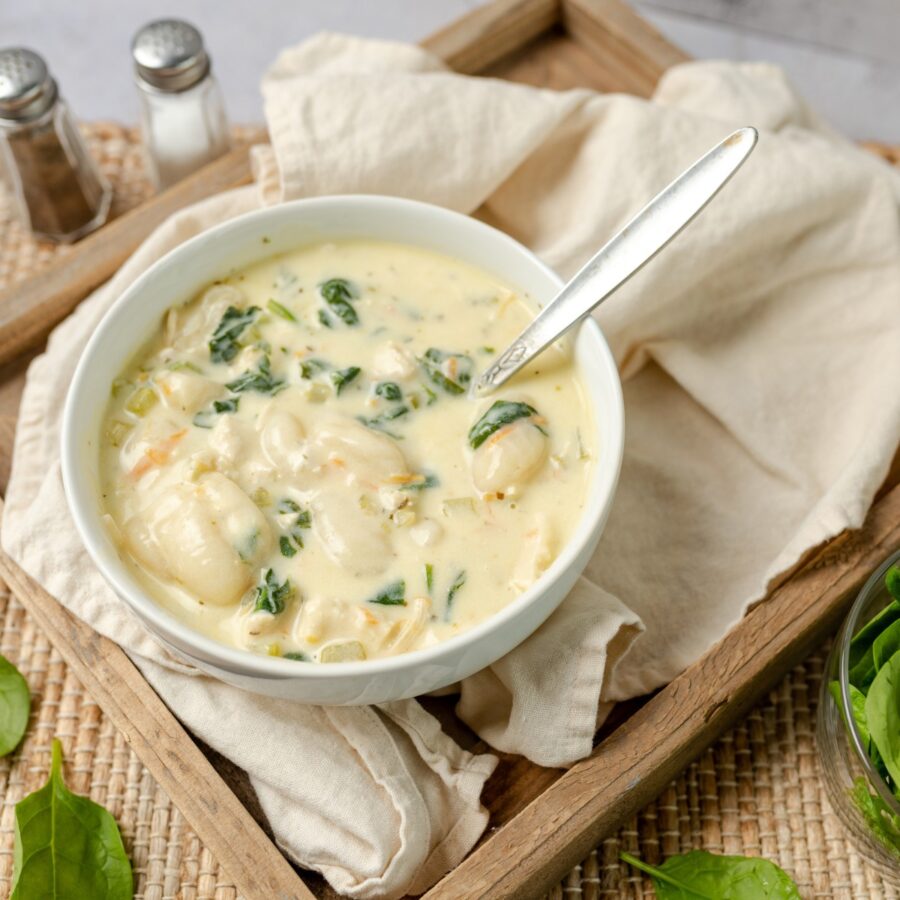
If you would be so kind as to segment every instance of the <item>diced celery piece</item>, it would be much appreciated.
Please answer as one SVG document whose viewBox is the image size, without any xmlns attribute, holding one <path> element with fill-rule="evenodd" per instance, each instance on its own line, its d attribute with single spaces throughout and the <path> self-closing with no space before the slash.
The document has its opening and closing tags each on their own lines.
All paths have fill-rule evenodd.
<svg viewBox="0 0 900 900">
<path fill-rule="evenodd" d="M 125 405 L 126 410 L 139 417 L 145 416 L 156 403 L 158 398 L 154 390 L 146 385 L 137 389 L 129 398 Z"/>
</svg>

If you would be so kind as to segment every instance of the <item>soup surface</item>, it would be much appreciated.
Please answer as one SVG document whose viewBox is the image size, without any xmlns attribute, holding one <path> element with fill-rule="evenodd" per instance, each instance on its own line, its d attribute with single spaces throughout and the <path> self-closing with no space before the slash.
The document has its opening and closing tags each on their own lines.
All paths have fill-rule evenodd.
<svg viewBox="0 0 900 900">
<path fill-rule="evenodd" d="M 479 370 L 529 322 L 532 312 L 509 286 L 465 263 L 414 247 L 362 240 L 308 246 L 230 274 L 185 305 L 170 308 L 157 334 L 114 384 L 105 422 L 101 466 L 107 521 L 127 560 L 154 598 L 190 626 L 224 643 L 260 653 L 319 663 L 374 658 L 426 647 L 470 627 L 505 606 L 549 566 L 580 519 L 596 449 L 589 443 L 594 432 L 584 390 L 566 350 L 554 347 L 494 397 L 476 400 L 467 393 Z"/>
</svg>

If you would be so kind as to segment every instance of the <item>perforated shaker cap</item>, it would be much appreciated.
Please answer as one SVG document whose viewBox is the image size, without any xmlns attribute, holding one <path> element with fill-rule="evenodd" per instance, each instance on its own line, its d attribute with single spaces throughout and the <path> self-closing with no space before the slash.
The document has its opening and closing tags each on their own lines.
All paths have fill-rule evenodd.
<svg viewBox="0 0 900 900">
<path fill-rule="evenodd" d="M 201 34 L 195 27 L 184 21 L 175 19 L 164 19 L 148 23 L 137 32 L 132 43 L 132 53 L 138 78 L 155 89 L 170 92 L 186 90 L 201 81 L 208 73 L 210 65 Z"/>
<path fill-rule="evenodd" d="M 57 89 L 44 60 L 37 53 L 25 48 L 13 47 L 0 50 L 0 119 L 12 121 L 21 121 L 34 118 L 45 112 L 55 100 Z"/>
</svg>

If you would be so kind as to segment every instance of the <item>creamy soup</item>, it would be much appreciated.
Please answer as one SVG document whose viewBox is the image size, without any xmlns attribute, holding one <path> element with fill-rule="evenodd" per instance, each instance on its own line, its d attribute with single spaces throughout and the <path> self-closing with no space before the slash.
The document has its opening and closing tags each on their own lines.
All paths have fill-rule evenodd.
<svg viewBox="0 0 900 900">
<path fill-rule="evenodd" d="M 153 339 L 114 383 L 105 422 L 101 464 L 106 521 L 134 571 L 157 601 L 190 626 L 220 642 L 264 654 L 312 662 L 372 659 L 426 647 L 471 627 L 501 609 L 536 580 L 556 556 L 581 517 L 596 448 L 585 392 L 565 348 L 552 348 L 508 387 L 487 399 L 472 398 L 468 390 L 480 370 L 525 326 L 533 314 L 512 288 L 473 266 L 419 248 L 362 240 L 312 245 L 229 274 L 185 305 L 170 308 Z"/>
</svg>

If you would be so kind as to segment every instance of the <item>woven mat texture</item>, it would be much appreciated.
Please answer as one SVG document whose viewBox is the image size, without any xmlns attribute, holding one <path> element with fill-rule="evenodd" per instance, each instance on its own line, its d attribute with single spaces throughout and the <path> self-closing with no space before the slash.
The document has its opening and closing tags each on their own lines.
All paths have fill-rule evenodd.
<svg viewBox="0 0 900 900">
<path fill-rule="evenodd" d="M 793 671 L 741 724 L 711 747 L 652 803 L 576 867 L 548 896 L 554 900 L 593 900 L 612 897 L 642 900 L 654 897 L 652 886 L 618 861 L 619 850 L 627 850 L 652 863 L 691 849 L 765 856 L 779 863 L 798 881 L 803 898 L 900 900 L 900 893 L 885 883 L 854 851 L 830 809 L 820 777 L 814 742 L 815 709 L 824 661 L 824 649 Z M 136 875 L 136 898 L 143 900 L 235 900 L 239 896 L 228 877 L 178 811 L 18 603 L 0 583 L 0 653 L 20 668 L 32 691 L 32 720 L 21 748 L 0 761 L 0 898 L 9 895 L 13 863 L 14 804 L 45 781 L 53 736 L 63 739 L 68 786 L 106 806 L 118 820 Z M 115 211 L 129 209 L 150 194 L 135 131 L 101 122 L 84 128 L 93 153 L 116 190 Z M 8 194 L 0 191 L 0 289 L 10 285 L 70 250 L 36 243 L 16 224 Z M 890 159 L 891 149 L 872 147 Z"/>
</svg>

